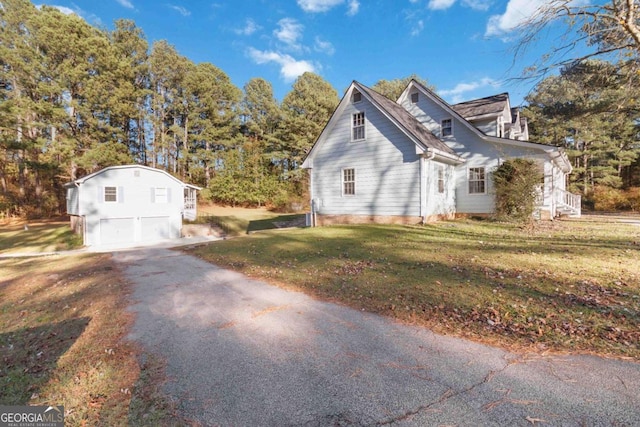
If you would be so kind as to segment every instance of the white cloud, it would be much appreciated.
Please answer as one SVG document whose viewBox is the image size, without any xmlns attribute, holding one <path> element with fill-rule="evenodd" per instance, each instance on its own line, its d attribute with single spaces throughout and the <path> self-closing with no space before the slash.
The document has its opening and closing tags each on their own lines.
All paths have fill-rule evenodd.
<svg viewBox="0 0 640 427">
<path fill-rule="evenodd" d="M 181 14 L 181 15 L 186 17 L 191 15 L 191 12 L 187 9 L 181 6 L 171 5 L 169 5 L 169 7 L 175 10 Z"/>
<path fill-rule="evenodd" d="M 350 0 L 348 6 L 348 10 L 347 15 L 351 16 L 355 16 L 358 12 L 359 10 L 360 4 L 358 0 Z"/>
<path fill-rule="evenodd" d="M 323 40 L 319 37 L 315 38 L 314 48 L 316 51 L 325 53 L 329 55 L 333 55 L 335 53 L 335 49 L 331 42 Z"/>
<path fill-rule="evenodd" d="M 492 0 L 462 0 L 462 3 L 466 6 L 471 8 L 472 9 L 480 11 L 484 11 L 488 10 L 492 2 Z"/>
<path fill-rule="evenodd" d="M 424 22 L 421 18 L 420 21 L 419 19 L 415 25 L 415 26 L 411 32 L 411 36 L 417 36 L 423 31 L 424 27 Z"/>
<path fill-rule="evenodd" d="M 498 88 L 501 84 L 497 81 L 488 77 L 485 77 L 481 79 L 473 82 L 463 82 L 459 83 L 452 89 L 448 90 L 444 90 L 438 91 L 439 95 L 445 97 L 452 97 L 450 102 L 455 103 L 462 102 L 464 99 L 463 95 L 467 93 L 481 88 L 490 86 L 491 87 Z"/>
<path fill-rule="evenodd" d="M 236 34 L 242 35 L 249 36 L 253 34 L 257 31 L 261 29 L 262 27 L 257 24 L 256 23 L 253 19 L 249 18 L 245 21 L 245 24 L 243 28 L 241 28 L 234 30 Z"/>
<path fill-rule="evenodd" d="M 335 7 L 345 3 L 345 0 L 297 0 L 297 3 L 302 10 L 306 12 L 313 13 L 317 13 L 326 12 Z M 352 16 L 358 13 L 360 5 L 359 0 L 346 0 L 348 9 L 347 15 Z"/>
<path fill-rule="evenodd" d="M 48 6 L 57 9 L 61 12 L 66 15 L 77 14 L 78 16 L 78 13 L 74 10 L 70 8 L 64 6 L 54 5 L 46 5 Z M 41 9 L 43 5 L 36 5 L 36 9 Z"/>
<path fill-rule="evenodd" d="M 306 12 L 318 13 L 319 12 L 325 12 L 338 5 L 343 3 L 345 0 L 297 0 L 298 5 Z"/>
<path fill-rule="evenodd" d="M 450 8 L 454 4 L 456 0 L 430 0 L 427 6 L 428 9 L 433 10 L 444 10 Z"/>
<path fill-rule="evenodd" d="M 509 0 L 503 15 L 494 15 L 489 18 L 485 34 L 487 36 L 494 36 L 509 33 L 515 29 L 529 18 L 534 15 L 537 10 L 549 1 L 544 0 Z"/>
<path fill-rule="evenodd" d="M 133 9 L 134 9 L 134 5 L 128 0 L 116 0 L 120 5 L 126 8 Z"/>
<path fill-rule="evenodd" d="M 279 41 L 283 42 L 290 48 L 296 50 L 300 50 L 301 46 L 297 43 L 302 37 L 304 26 L 294 19 L 290 18 L 283 18 L 278 22 L 279 28 L 273 31 L 273 33 Z"/>
<path fill-rule="evenodd" d="M 254 48 L 250 48 L 247 53 L 251 59 L 258 64 L 275 63 L 280 65 L 280 73 L 283 79 L 288 82 L 294 81 L 294 80 L 305 72 L 315 72 L 316 68 L 313 64 L 305 60 L 297 60 L 289 55 L 278 52 L 268 51 L 261 51 Z"/>
</svg>

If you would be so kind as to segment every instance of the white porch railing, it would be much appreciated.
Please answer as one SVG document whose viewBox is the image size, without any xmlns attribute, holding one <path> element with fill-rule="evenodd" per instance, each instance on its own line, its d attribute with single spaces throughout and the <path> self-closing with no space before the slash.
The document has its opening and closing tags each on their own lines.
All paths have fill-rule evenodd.
<svg viewBox="0 0 640 427">
<path fill-rule="evenodd" d="M 196 191 L 190 188 L 186 188 L 184 192 L 184 202 L 183 217 L 185 220 L 194 221 L 197 215 L 197 206 Z"/>
<path fill-rule="evenodd" d="M 556 204 L 556 215 L 565 214 L 572 216 L 581 216 L 581 196 L 561 189 L 554 189 L 554 197 Z"/>
</svg>

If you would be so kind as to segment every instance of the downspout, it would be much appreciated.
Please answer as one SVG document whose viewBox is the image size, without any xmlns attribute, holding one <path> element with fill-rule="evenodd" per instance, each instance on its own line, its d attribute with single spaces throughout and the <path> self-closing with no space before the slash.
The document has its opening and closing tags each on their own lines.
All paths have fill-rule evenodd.
<svg viewBox="0 0 640 427">
<path fill-rule="evenodd" d="M 427 179 L 426 162 L 435 159 L 435 152 L 428 148 L 425 153 L 428 155 L 424 156 L 426 155 L 421 156 L 420 166 L 421 198 L 420 207 L 421 211 L 420 214 L 422 218 L 422 224 L 426 224 L 426 211 L 428 190 L 427 185 Z"/>
</svg>

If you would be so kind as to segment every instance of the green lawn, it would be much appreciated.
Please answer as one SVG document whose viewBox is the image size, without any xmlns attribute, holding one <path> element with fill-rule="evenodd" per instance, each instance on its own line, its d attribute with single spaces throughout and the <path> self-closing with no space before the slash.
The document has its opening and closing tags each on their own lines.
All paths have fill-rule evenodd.
<svg viewBox="0 0 640 427">
<path fill-rule="evenodd" d="M 285 232 L 268 231 L 216 243 L 196 250 L 198 255 L 210 261 L 283 286 L 303 290 L 316 296 L 414 323 L 426 325 L 437 331 L 514 347 L 595 352 L 640 358 L 640 225 L 585 219 L 556 222 L 542 222 L 532 229 L 487 221 L 455 221 L 423 226 L 340 226 L 289 230 Z"/>
<path fill-rule="evenodd" d="M 82 237 L 73 233 L 69 225 L 69 221 L 42 221 L 31 223 L 21 221 L 0 223 L 0 253 L 23 253 L 30 252 L 39 253 L 78 248 L 82 246 Z"/>
</svg>

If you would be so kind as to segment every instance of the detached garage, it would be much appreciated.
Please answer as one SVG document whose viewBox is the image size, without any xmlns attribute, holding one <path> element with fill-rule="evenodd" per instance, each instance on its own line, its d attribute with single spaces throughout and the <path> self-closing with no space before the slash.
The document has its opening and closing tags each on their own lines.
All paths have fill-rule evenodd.
<svg viewBox="0 0 640 427">
<path fill-rule="evenodd" d="M 139 165 L 109 167 L 65 185 L 67 197 L 67 212 L 71 217 L 71 227 L 78 233 L 82 234 L 85 246 L 97 246 L 114 245 L 125 246 L 177 238 L 181 237 L 182 219 L 196 219 L 196 191 L 201 189 L 185 183 L 161 170 Z"/>
</svg>

